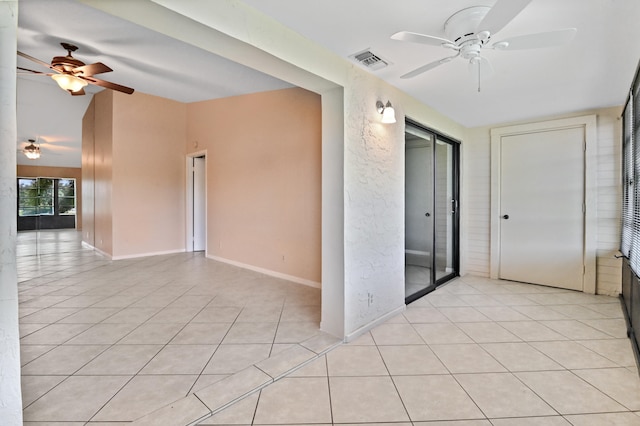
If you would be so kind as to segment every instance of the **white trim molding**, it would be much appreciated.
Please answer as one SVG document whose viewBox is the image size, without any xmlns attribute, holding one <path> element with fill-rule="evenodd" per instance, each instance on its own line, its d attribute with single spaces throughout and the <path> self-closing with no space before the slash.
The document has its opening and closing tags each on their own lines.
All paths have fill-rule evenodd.
<svg viewBox="0 0 640 426">
<path fill-rule="evenodd" d="M 242 268 L 265 274 L 266 275 L 278 278 L 312 287 L 317 288 L 321 288 L 321 283 L 290 275 L 244 263 L 220 257 L 212 255 L 206 255 L 207 258 L 210 259 Z"/>
<path fill-rule="evenodd" d="M 119 260 L 139 258 L 146 257 L 163 255 L 183 253 L 186 252 L 184 248 L 180 249 L 162 251 L 145 253 L 140 253 L 127 255 L 115 256 L 111 256 L 111 260 Z"/>
</svg>

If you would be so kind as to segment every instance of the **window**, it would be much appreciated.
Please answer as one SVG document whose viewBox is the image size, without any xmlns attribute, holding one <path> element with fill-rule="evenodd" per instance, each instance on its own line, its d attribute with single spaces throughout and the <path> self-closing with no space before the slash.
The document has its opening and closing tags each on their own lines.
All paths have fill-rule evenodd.
<svg viewBox="0 0 640 426">
<path fill-rule="evenodd" d="M 640 275 L 640 178 L 640 145 L 636 136 L 640 134 L 640 72 L 636 74 L 623 115 L 623 190 L 621 240 L 620 250 L 624 256 L 628 258 L 630 266 L 636 275 Z"/>
<path fill-rule="evenodd" d="M 75 215 L 75 179 L 59 179 L 57 191 L 58 195 L 58 210 L 60 215 Z"/>
<path fill-rule="evenodd" d="M 75 215 L 75 179 L 35 178 L 18 178 L 18 217 L 39 216 L 48 215 L 52 216 L 65 215 Z"/>
</svg>

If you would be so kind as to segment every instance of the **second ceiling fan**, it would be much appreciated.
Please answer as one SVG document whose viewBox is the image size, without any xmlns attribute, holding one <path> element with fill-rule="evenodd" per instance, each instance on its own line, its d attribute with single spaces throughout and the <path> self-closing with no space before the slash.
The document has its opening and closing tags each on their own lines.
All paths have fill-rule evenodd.
<svg viewBox="0 0 640 426">
<path fill-rule="evenodd" d="M 482 78 L 487 77 L 493 73 L 490 62 L 481 54 L 484 49 L 507 50 L 518 50 L 542 48 L 560 46 L 569 43 L 578 31 L 574 28 L 561 29 L 517 36 L 494 42 L 491 38 L 516 17 L 532 0 L 497 0 L 493 7 L 483 6 L 470 7 L 459 11 L 452 15 L 444 24 L 444 31 L 447 38 L 404 31 L 393 34 L 391 38 L 395 40 L 411 42 L 441 47 L 451 50 L 453 54 L 444 58 L 428 63 L 399 77 L 403 79 L 412 78 L 437 67 L 459 57 L 468 61 L 470 70 L 479 83 Z"/>
</svg>

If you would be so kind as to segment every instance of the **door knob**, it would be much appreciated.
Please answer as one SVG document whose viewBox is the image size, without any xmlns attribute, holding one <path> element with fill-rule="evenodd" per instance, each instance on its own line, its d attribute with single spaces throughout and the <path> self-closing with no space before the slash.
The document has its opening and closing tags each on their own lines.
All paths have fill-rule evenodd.
<svg viewBox="0 0 640 426">
<path fill-rule="evenodd" d="M 503 215 L 502 218 L 505 219 L 509 219 L 509 215 L 507 214 L 505 215 Z"/>
<path fill-rule="evenodd" d="M 426 217 L 430 217 L 430 213 L 426 212 L 428 213 L 425 213 L 425 215 Z"/>
</svg>

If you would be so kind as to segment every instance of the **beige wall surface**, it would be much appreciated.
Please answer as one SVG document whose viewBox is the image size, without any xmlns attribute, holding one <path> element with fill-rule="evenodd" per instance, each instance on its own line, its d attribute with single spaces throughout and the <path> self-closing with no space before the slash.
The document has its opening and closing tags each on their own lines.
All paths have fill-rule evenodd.
<svg viewBox="0 0 640 426">
<path fill-rule="evenodd" d="M 185 251 L 185 154 L 186 104 L 137 92 L 132 95 L 117 93 L 113 94 L 113 153 L 112 174 L 113 202 L 112 206 L 113 232 L 113 257 L 118 258 Z"/>
<path fill-rule="evenodd" d="M 116 259 L 181 251 L 185 251 L 185 160 L 187 152 L 207 151 L 208 251 L 210 256 L 318 284 L 321 280 L 321 102 L 317 94 L 297 88 L 195 103 L 189 105 L 141 93 L 129 96 L 118 93 L 98 94 L 85 115 L 83 142 L 83 173 L 92 183 L 84 192 L 93 202 L 84 209 L 94 217 L 85 217 L 85 241 Z"/>
<path fill-rule="evenodd" d="M 21 165 L 17 165 L 17 177 L 39 177 L 62 178 L 72 178 L 76 180 L 75 188 L 76 200 L 76 229 L 82 229 L 82 168 L 64 167 L 58 167 Z"/>
<path fill-rule="evenodd" d="M 316 283 L 321 282 L 321 107 L 320 96 L 304 89 L 294 88 L 188 104 L 187 148 L 189 152 L 207 151 L 207 248 L 209 256 L 248 265 Z"/>
<path fill-rule="evenodd" d="M 95 113 L 95 96 L 88 106 L 82 120 L 82 150 L 81 165 L 83 186 L 81 196 L 83 201 L 81 214 L 82 216 L 82 240 L 91 246 L 95 246 L 95 225 L 94 221 L 95 213 L 94 209 L 95 199 L 94 161 Z"/>
<path fill-rule="evenodd" d="M 93 149 L 94 185 L 94 247 L 104 253 L 111 255 L 113 250 L 112 221 L 112 152 L 113 130 L 113 92 L 108 89 L 95 95 L 94 126 L 94 145 Z"/>
</svg>

